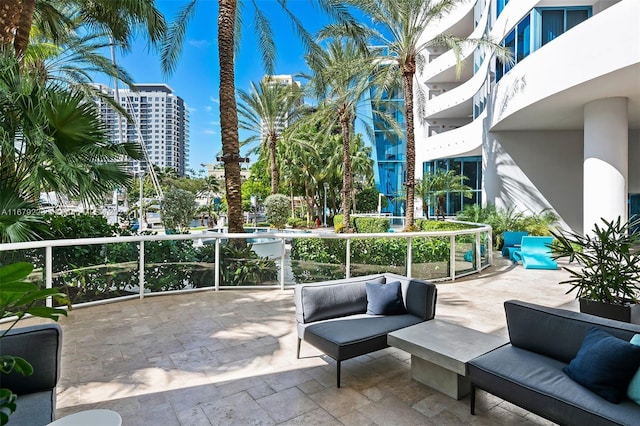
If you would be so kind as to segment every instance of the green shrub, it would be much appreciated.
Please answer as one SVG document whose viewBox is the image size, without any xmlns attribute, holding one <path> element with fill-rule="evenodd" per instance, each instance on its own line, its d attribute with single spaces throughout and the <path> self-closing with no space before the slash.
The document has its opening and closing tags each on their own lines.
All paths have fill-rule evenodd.
<svg viewBox="0 0 640 426">
<path fill-rule="evenodd" d="M 181 233 L 188 233 L 192 219 L 195 215 L 197 207 L 194 194 L 182 189 L 171 189 L 165 193 L 163 205 L 160 212 L 163 225 L 166 229 L 172 230 L 176 230 Z"/>
<path fill-rule="evenodd" d="M 383 233 L 388 231 L 389 227 L 389 218 L 373 217 L 351 217 L 351 223 L 354 230 L 358 233 Z"/>
<path fill-rule="evenodd" d="M 279 229 L 283 228 L 290 216 L 290 202 L 289 198 L 282 194 L 274 194 L 267 197 L 264 202 L 265 212 L 267 221 L 271 224 L 272 227 Z"/>
<path fill-rule="evenodd" d="M 307 227 L 307 223 L 306 219 L 300 218 L 290 217 L 287 221 L 287 225 L 291 226 L 291 227 L 300 229 L 301 228 L 305 228 Z"/>
<path fill-rule="evenodd" d="M 421 231 L 445 231 L 456 230 L 471 229 L 475 226 L 452 222 L 433 220 L 419 219 L 415 221 L 416 227 Z"/>
<path fill-rule="evenodd" d="M 557 216 L 548 210 L 544 210 L 540 213 L 528 215 L 511 209 L 498 209 L 493 205 L 488 205 L 484 208 L 476 205 L 467 206 L 457 215 L 457 219 L 467 221 L 487 224 L 492 227 L 492 238 L 495 248 L 500 249 L 503 243 L 503 233 L 506 231 L 527 231 L 531 235 L 551 235 L 550 227 L 557 222 Z"/>
<path fill-rule="evenodd" d="M 334 228 L 334 232 L 337 233 L 342 233 L 343 225 L 343 219 L 345 217 L 341 214 L 336 214 L 333 218 Z"/>
</svg>

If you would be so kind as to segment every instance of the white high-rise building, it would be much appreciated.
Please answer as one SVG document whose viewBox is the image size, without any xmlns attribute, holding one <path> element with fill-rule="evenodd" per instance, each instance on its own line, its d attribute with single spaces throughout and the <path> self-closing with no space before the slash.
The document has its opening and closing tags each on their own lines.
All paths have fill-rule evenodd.
<svg viewBox="0 0 640 426">
<path fill-rule="evenodd" d="M 148 161 L 161 168 L 173 168 L 179 176 L 185 175 L 189 157 L 189 123 L 187 106 L 182 98 L 176 95 L 172 89 L 166 84 L 137 84 L 135 90 L 125 89 L 118 89 L 119 103 L 129 114 L 134 119 L 130 121 L 115 112 L 105 100 L 98 98 L 94 99 L 98 106 L 103 120 L 108 126 L 111 139 L 116 142 L 142 142 L 145 148 Z M 103 93 L 112 98 L 116 98 L 115 90 L 104 85 L 97 85 Z M 140 167 L 146 169 L 146 160 Z"/>
<path fill-rule="evenodd" d="M 271 87 L 275 86 L 296 87 L 300 88 L 302 84 L 298 81 L 294 80 L 292 75 L 265 75 L 262 79 L 263 83 L 268 85 Z M 276 123 L 276 130 L 278 134 L 281 134 L 284 130 L 290 123 L 290 118 L 288 114 L 285 114 L 281 117 L 279 117 Z M 261 133 L 261 140 L 265 140 L 264 129 Z M 302 106 L 303 104 L 303 100 L 301 97 L 299 105 Z"/>
<path fill-rule="evenodd" d="M 468 38 L 489 37 L 513 51 L 515 64 L 503 63 L 484 50 L 471 47 L 464 51 L 461 72 L 457 77 L 456 59 L 452 51 L 434 49 L 425 55 L 426 65 L 416 77 L 416 91 L 426 102 L 416 106 L 416 177 L 436 169 L 454 170 L 471 178 L 466 183 L 474 188 L 474 199 L 465 199 L 459 194 L 448 194 L 447 214 L 454 214 L 468 203 L 493 204 L 498 207 L 526 213 L 555 212 L 564 224 L 579 232 L 589 233 L 601 217 L 608 220 L 640 213 L 640 123 L 640 0 L 475 0 L 460 3 L 457 9 L 437 23 L 424 42 L 442 32 Z"/>
</svg>

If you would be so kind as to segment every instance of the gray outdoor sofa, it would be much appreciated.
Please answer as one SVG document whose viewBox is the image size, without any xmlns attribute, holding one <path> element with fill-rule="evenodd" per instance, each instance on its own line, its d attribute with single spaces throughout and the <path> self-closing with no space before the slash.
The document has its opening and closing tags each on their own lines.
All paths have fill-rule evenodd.
<svg viewBox="0 0 640 426">
<path fill-rule="evenodd" d="M 52 323 L 11 329 L 7 335 L 0 340 L 0 355 L 9 355 L 23 358 L 31 364 L 34 370 L 33 375 L 25 377 L 15 372 L 0 375 L 0 387 L 9 389 L 18 395 L 16 411 L 9 416 L 9 426 L 44 426 L 55 420 L 56 396 L 56 387 L 60 374 L 62 335 L 62 328 L 57 324 Z"/>
<path fill-rule="evenodd" d="M 474 414 L 476 388 L 484 390 L 547 419 L 563 425 L 640 425 L 640 406 L 624 396 L 618 404 L 610 402 L 570 378 L 563 370 L 574 360 L 588 332 L 594 334 L 593 326 L 628 342 L 636 333 L 640 333 L 640 326 L 625 323 L 567 310 L 546 307 L 518 301 L 506 301 L 505 307 L 510 343 L 469 361 L 468 371 L 472 386 L 471 401 L 471 414 Z M 598 367 L 606 364 L 599 359 L 594 365 Z"/>
<path fill-rule="evenodd" d="M 335 360 L 337 364 L 337 387 L 340 387 L 340 362 L 388 347 L 387 333 L 434 318 L 435 313 L 437 289 L 435 285 L 429 282 L 388 273 L 339 280 L 297 285 L 295 289 L 295 301 L 298 338 L 297 356 L 299 359 L 301 341 L 304 340 Z M 375 315 L 367 314 L 368 306 L 366 283 L 390 284 L 395 282 L 400 282 L 401 302 L 403 313 L 391 315 Z"/>
</svg>

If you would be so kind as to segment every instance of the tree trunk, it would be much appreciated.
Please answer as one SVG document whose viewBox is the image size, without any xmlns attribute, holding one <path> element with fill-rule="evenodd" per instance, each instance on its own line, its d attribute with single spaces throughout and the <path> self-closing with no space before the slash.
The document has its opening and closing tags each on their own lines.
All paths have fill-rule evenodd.
<svg viewBox="0 0 640 426">
<path fill-rule="evenodd" d="M 274 132 L 268 136 L 269 140 L 268 142 L 269 152 L 271 171 L 271 194 L 278 194 L 279 177 L 279 172 L 277 162 L 277 154 L 276 150 L 277 144 L 277 136 Z"/>
<path fill-rule="evenodd" d="M 243 224 L 241 189 L 241 181 L 239 157 L 239 143 L 237 109 L 235 94 L 234 50 L 236 13 L 236 0 L 219 0 L 218 27 L 219 60 L 220 72 L 220 87 L 219 91 L 220 107 L 220 117 L 222 148 L 224 160 L 228 223 L 228 232 L 233 233 L 240 233 L 244 231 Z"/>
<path fill-rule="evenodd" d="M 36 0 L 22 0 L 22 7 L 16 32 L 14 42 L 14 46 L 16 57 L 21 58 L 24 54 L 29 43 L 29 37 L 32 24 Z"/>
<path fill-rule="evenodd" d="M 413 80 L 415 73 L 415 59 L 408 59 L 402 71 L 403 92 L 405 105 L 406 145 L 406 169 L 407 173 L 406 180 L 406 197 L 405 220 L 405 229 L 407 230 L 412 228 L 414 224 L 414 201 L 415 179 L 415 141 L 414 126 L 413 103 Z"/>
<path fill-rule="evenodd" d="M 345 109 L 340 116 L 341 133 L 343 144 L 343 196 L 342 200 L 343 220 L 343 232 L 350 232 L 350 212 L 352 179 L 351 172 L 350 147 L 349 141 L 350 139 L 350 132 L 349 128 L 350 122 L 350 118 L 348 113 Z"/>
<path fill-rule="evenodd" d="M 17 30 L 20 19 L 20 15 L 22 10 L 22 0 L 0 0 L 0 47 L 5 49 L 13 44 L 15 37 L 15 31 Z"/>
</svg>

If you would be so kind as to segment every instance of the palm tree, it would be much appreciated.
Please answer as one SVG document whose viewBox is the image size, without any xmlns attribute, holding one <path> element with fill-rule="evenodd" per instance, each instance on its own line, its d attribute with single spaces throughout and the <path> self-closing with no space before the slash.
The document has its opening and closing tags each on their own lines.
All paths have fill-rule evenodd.
<svg viewBox="0 0 640 426">
<path fill-rule="evenodd" d="M 438 0 L 426 2 L 422 0 L 345 0 L 346 4 L 356 7 L 374 22 L 375 28 L 359 27 L 358 31 L 338 25 L 328 27 L 324 32 L 326 35 L 351 34 L 355 32 L 368 39 L 371 45 L 383 47 L 379 52 L 378 63 L 386 65 L 380 68 L 390 75 L 386 81 L 394 81 L 396 76 L 401 79 L 404 98 L 404 108 L 406 144 L 406 194 L 405 229 L 412 229 L 414 222 L 415 157 L 414 108 L 413 86 L 419 58 L 428 48 L 436 46 L 446 46 L 453 50 L 458 59 L 458 68 L 460 68 L 460 56 L 463 46 L 469 43 L 488 46 L 506 61 L 510 60 L 509 52 L 487 40 L 461 39 L 447 34 L 443 34 L 429 40 L 424 37 L 427 30 L 442 17 L 453 10 L 460 0 Z"/>
<path fill-rule="evenodd" d="M 235 96 L 235 72 L 234 68 L 235 44 L 238 40 L 236 28 L 240 22 L 241 14 L 237 7 L 237 0 L 219 0 L 218 23 L 218 37 L 220 80 L 219 98 L 220 102 L 220 119 L 223 159 L 225 166 L 225 180 L 228 215 L 228 232 L 243 232 L 243 227 L 240 167 L 239 163 L 241 159 L 239 150 L 237 106 Z M 186 24 L 194 16 L 197 0 L 191 0 L 178 14 L 176 21 L 171 24 L 162 49 L 162 62 L 165 73 L 169 74 L 175 70 L 186 33 Z M 275 46 L 271 37 L 272 31 L 267 19 L 257 6 L 257 2 L 253 1 L 256 21 L 254 26 L 258 33 L 260 55 L 267 74 L 272 74 L 275 57 Z M 338 21 L 354 28 L 355 22 L 341 0 L 316 0 L 321 10 Z M 319 50 L 312 37 L 304 28 L 298 19 L 287 9 L 286 0 L 278 0 L 278 3 L 290 18 L 303 43 L 310 52 Z"/>
<path fill-rule="evenodd" d="M 143 32 L 154 45 L 163 39 L 166 29 L 164 17 L 155 6 L 154 0 L 131 0 L 125 1 L 103 0 L 51 0 L 47 1 L 31 0 L 4 0 L 0 12 L 0 45 L 6 52 L 10 46 L 16 57 L 22 59 L 27 49 L 32 28 L 35 25 L 39 32 L 57 44 L 63 41 L 69 34 L 68 27 L 75 19 L 79 19 L 90 32 L 108 33 L 118 45 L 128 48 L 133 37 L 142 26 Z"/>
<path fill-rule="evenodd" d="M 249 143 L 259 140 L 261 144 L 255 149 L 268 152 L 269 164 L 271 171 L 271 194 L 277 194 L 279 182 L 279 171 L 277 161 L 277 145 L 285 123 L 295 121 L 303 112 L 302 107 L 302 90 L 296 85 L 283 85 L 269 79 L 265 79 L 257 86 L 252 81 L 250 93 L 240 89 L 238 93 L 241 103 L 238 111 L 241 117 L 240 128 L 253 132 L 254 136 L 250 137 L 245 143 Z"/>
<path fill-rule="evenodd" d="M 328 124 L 327 134 L 331 133 L 337 123 L 342 140 L 342 194 L 343 232 L 350 232 L 350 205 L 353 183 L 351 167 L 351 144 L 353 124 L 357 116 L 357 105 L 362 102 L 372 86 L 371 77 L 376 66 L 367 51 L 363 51 L 357 43 L 348 39 L 332 39 L 324 51 L 307 55 L 307 63 L 314 73 L 311 83 L 315 96 L 320 100 L 320 104 L 318 117 Z"/>
<path fill-rule="evenodd" d="M 15 200 L 14 207 L 4 206 L 7 211 L 19 209 L 27 205 L 36 206 L 41 191 L 54 191 L 64 193 L 85 202 L 99 202 L 105 194 L 127 183 L 130 178 L 126 172 L 124 158 L 141 159 L 141 151 L 136 144 L 114 144 L 109 141 L 105 127 L 94 104 L 88 103 L 83 93 L 57 84 L 48 84 L 26 72 L 21 72 L 18 60 L 10 53 L 0 56 L 0 191 L 4 200 Z M 5 224 L 0 224 L 0 232 L 5 228 Z M 3 217 L 10 222 L 14 219 Z"/>
<path fill-rule="evenodd" d="M 425 174 L 422 180 L 417 182 L 416 190 L 423 199 L 423 210 L 427 218 L 430 216 L 428 214 L 429 206 L 437 203 L 436 218 L 441 215 L 444 220 L 444 202 L 447 193 L 457 192 L 462 194 L 468 198 L 472 198 L 472 188 L 464 184 L 468 177 L 458 174 L 453 170 L 444 171 L 439 169 L 437 171 Z"/>
</svg>

